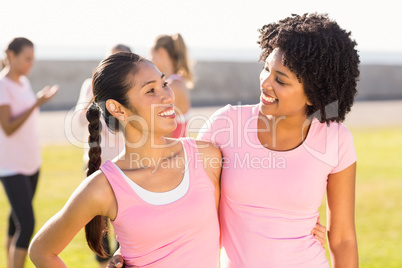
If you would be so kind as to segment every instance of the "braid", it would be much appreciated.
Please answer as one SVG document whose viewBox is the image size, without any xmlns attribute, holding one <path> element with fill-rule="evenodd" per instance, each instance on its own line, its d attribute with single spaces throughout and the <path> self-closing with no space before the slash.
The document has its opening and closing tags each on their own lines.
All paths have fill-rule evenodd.
<svg viewBox="0 0 402 268">
<path fill-rule="evenodd" d="M 103 113 L 103 118 L 109 130 L 116 132 L 120 131 L 120 125 L 118 119 L 113 117 L 105 107 L 106 102 L 110 99 L 118 102 L 125 107 L 131 107 L 127 94 L 133 85 L 133 77 L 139 70 L 138 64 L 141 62 L 148 62 L 147 60 L 136 54 L 125 52 L 120 52 L 112 55 L 102 61 L 93 73 L 92 82 L 94 101 L 88 108 L 86 116 L 89 123 L 88 125 L 89 135 L 88 141 L 90 148 L 88 153 L 89 157 L 87 175 L 89 176 L 98 170 L 101 164 L 101 137 L 100 135 L 102 128 L 100 117 Z M 95 253 L 101 257 L 108 257 L 102 245 L 102 239 L 107 231 L 107 217 L 97 215 L 85 227 L 86 238 L 89 246 Z"/>
<path fill-rule="evenodd" d="M 89 157 L 88 165 L 87 176 L 89 176 L 93 173 L 98 170 L 101 164 L 101 149 L 100 145 L 101 141 L 101 134 L 102 127 L 100 119 L 101 113 L 100 107 L 95 103 L 93 102 L 88 109 L 86 116 L 89 123 L 88 125 L 89 135 L 88 141 L 90 148 L 88 153 Z M 102 242 L 102 237 L 106 234 L 107 228 L 107 218 L 103 216 L 98 215 L 93 218 L 85 227 L 86 238 L 89 246 L 96 254 L 103 258 L 108 257 L 103 247 Z"/>
<path fill-rule="evenodd" d="M 101 149 L 100 145 L 101 141 L 101 137 L 100 132 L 101 134 L 102 126 L 100 120 L 101 112 L 98 105 L 93 102 L 88 109 L 86 116 L 89 123 L 88 125 L 89 135 L 88 141 L 90 149 L 88 153 L 89 157 L 87 176 L 89 176 L 97 170 L 99 169 L 101 162 Z"/>
</svg>

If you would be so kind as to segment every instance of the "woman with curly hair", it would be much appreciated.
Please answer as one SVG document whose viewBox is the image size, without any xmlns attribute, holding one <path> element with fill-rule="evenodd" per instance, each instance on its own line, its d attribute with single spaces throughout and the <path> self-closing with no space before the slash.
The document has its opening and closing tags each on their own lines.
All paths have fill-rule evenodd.
<svg viewBox="0 0 402 268">
<path fill-rule="evenodd" d="M 333 267 L 358 267 L 358 256 L 354 217 L 355 195 L 356 155 L 351 133 L 342 123 L 353 104 L 356 93 L 356 84 L 359 74 L 359 58 L 356 48 L 356 42 L 350 38 L 351 33 L 344 30 L 326 14 L 293 15 L 277 22 L 265 25 L 260 30 L 259 44 L 262 50 L 260 59 L 265 65 L 260 75 L 260 104 L 244 106 L 227 106 L 217 111 L 199 133 L 198 139 L 211 141 L 220 147 L 224 161 L 221 178 L 220 220 L 222 236 L 222 245 L 227 254 L 229 267 L 330 267 L 324 250 L 310 232 L 316 221 L 319 207 L 326 191 L 327 197 L 327 221 L 329 248 Z"/>
</svg>

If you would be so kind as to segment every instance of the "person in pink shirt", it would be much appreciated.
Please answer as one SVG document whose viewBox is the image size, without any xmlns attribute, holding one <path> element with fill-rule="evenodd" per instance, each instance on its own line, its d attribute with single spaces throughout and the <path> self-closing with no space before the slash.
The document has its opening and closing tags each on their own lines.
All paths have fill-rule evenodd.
<svg viewBox="0 0 402 268">
<path fill-rule="evenodd" d="M 248 267 L 257 268 L 292 267 L 307 268 L 330 267 L 324 250 L 310 232 L 315 223 L 323 197 L 327 193 L 327 223 L 329 247 L 333 268 L 358 267 L 358 255 L 354 216 L 355 196 L 356 154 L 351 133 L 342 122 L 353 105 L 360 64 L 355 41 L 351 39 L 351 33 L 343 29 L 325 14 L 293 15 L 277 22 L 264 25 L 260 30 L 259 44 L 262 50 L 261 59 L 265 64 L 260 75 L 261 102 L 255 105 L 237 106 L 228 105 L 216 112 L 200 131 L 198 139 L 211 141 L 220 147 L 223 157 L 221 182 L 220 218 L 222 245 L 228 261 L 223 267 Z"/>
<path fill-rule="evenodd" d="M 20 37 L 12 40 L 6 48 L 6 57 L 3 63 L 3 68 L 0 75 L 0 179 L 4 187 L 11 206 L 9 221 L 7 241 L 7 256 L 8 267 L 23 267 L 26 257 L 28 245 L 34 230 L 35 221 L 32 201 L 38 181 L 41 162 L 40 142 L 38 132 L 38 119 L 39 107 L 51 99 L 58 90 L 57 86 L 47 86 L 35 95 L 26 76 L 32 68 L 34 57 L 34 45 L 30 40 Z"/>
<path fill-rule="evenodd" d="M 66 267 L 58 256 L 80 230 L 85 226 L 87 240 L 90 248 L 103 258 L 102 237 L 104 230 L 104 217 L 110 218 L 127 267 L 219 267 L 219 240 L 220 234 L 217 211 L 220 190 L 219 181 L 221 169 L 221 154 L 219 149 L 203 141 L 196 141 L 191 138 L 174 139 L 164 137 L 176 128 L 174 105 L 174 95 L 164 76 L 153 63 L 135 54 L 121 52 L 110 56 L 100 63 L 93 75 L 93 84 L 94 101 L 88 108 L 90 159 L 88 163 L 88 176 L 72 195 L 64 207 L 44 225 L 34 237 L 29 248 L 29 256 L 36 267 Z M 112 161 L 107 161 L 101 166 L 100 129 L 102 125 L 100 119 L 101 114 L 111 132 L 122 131 L 125 139 L 125 153 Z M 219 160 L 209 163 L 210 159 Z"/>
</svg>

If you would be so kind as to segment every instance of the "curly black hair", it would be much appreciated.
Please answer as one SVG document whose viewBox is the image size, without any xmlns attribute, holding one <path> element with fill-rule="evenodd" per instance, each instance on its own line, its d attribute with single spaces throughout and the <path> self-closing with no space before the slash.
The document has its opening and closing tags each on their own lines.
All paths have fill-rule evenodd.
<svg viewBox="0 0 402 268">
<path fill-rule="evenodd" d="M 258 42 L 262 50 L 259 61 L 265 61 L 270 53 L 277 47 L 284 52 L 283 64 L 297 75 L 298 79 L 303 85 L 305 93 L 312 105 L 307 107 L 307 116 L 315 117 L 322 123 L 331 121 L 342 122 L 345 118 L 346 114 L 350 111 L 357 93 L 356 87 L 359 75 L 359 57 L 356 49 L 357 43 L 351 39 L 351 32 L 341 29 L 337 22 L 329 18 L 327 14 L 307 13 L 301 16 L 294 14 L 278 22 L 265 25 L 259 30 L 260 35 Z"/>
</svg>

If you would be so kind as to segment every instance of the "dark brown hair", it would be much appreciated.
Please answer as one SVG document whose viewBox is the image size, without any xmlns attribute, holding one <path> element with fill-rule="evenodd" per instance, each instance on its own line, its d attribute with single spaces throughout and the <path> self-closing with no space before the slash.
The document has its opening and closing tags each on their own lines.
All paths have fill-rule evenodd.
<svg viewBox="0 0 402 268">
<path fill-rule="evenodd" d="M 134 76 L 138 71 L 138 62 L 149 62 L 140 56 L 132 53 L 121 52 L 112 55 L 102 61 L 96 69 L 93 75 L 92 84 L 94 97 L 94 101 L 89 107 L 86 115 L 88 122 L 89 137 L 88 140 L 90 149 L 88 153 L 89 157 L 87 175 L 88 176 L 98 170 L 101 164 L 101 146 L 100 148 L 101 138 L 100 133 L 102 127 L 100 117 L 102 114 L 108 128 L 113 132 L 118 132 L 121 128 L 118 120 L 111 115 L 105 106 L 107 100 L 111 99 L 115 100 L 125 107 L 131 108 L 127 95 L 127 93 L 134 85 Z M 102 237 L 107 229 L 106 227 L 107 219 L 106 217 L 98 215 L 91 220 L 85 227 L 86 237 L 89 247 L 97 254 L 102 257 L 106 257 L 105 251 L 102 245 Z"/>
<path fill-rule="evenodd" d="M 34 47 L 34 45 L 31 41 L 26 38 L 22 37 L 17 37 L 19 38 L 14 38 L 8 45 L 6 49 L 6 52 L 10 52 L 11 51 L 16 55 L 17 55 L 26 47 Z M 7 64 L 6 58 L 2 60 L 2 68 L 4 68 Z"/>
<path fill-rule="evenodd" d="M 277 22 L 265 25 L 259 30 L 260 34 L 258 43 L 262 50 L 260 60 L 264 61 L 275 48 L 280 48 L 284 53 L 283 64 L 296 74 L 302 84 L 306 95 L 312 105 L 307 107 L 307 115 L 316 117 L 320 122 L 343 121 L 347 113 L 351 110 L 357 90 L 357 83 L 359 75 L 359 57 L 356 49 L 357 43 L 351 39 L 351 33 L 341 28 L 336 21 L 330 19 L 327 14 L 307 13 L 301 16 L 293 15 Z"/>
</svg>

